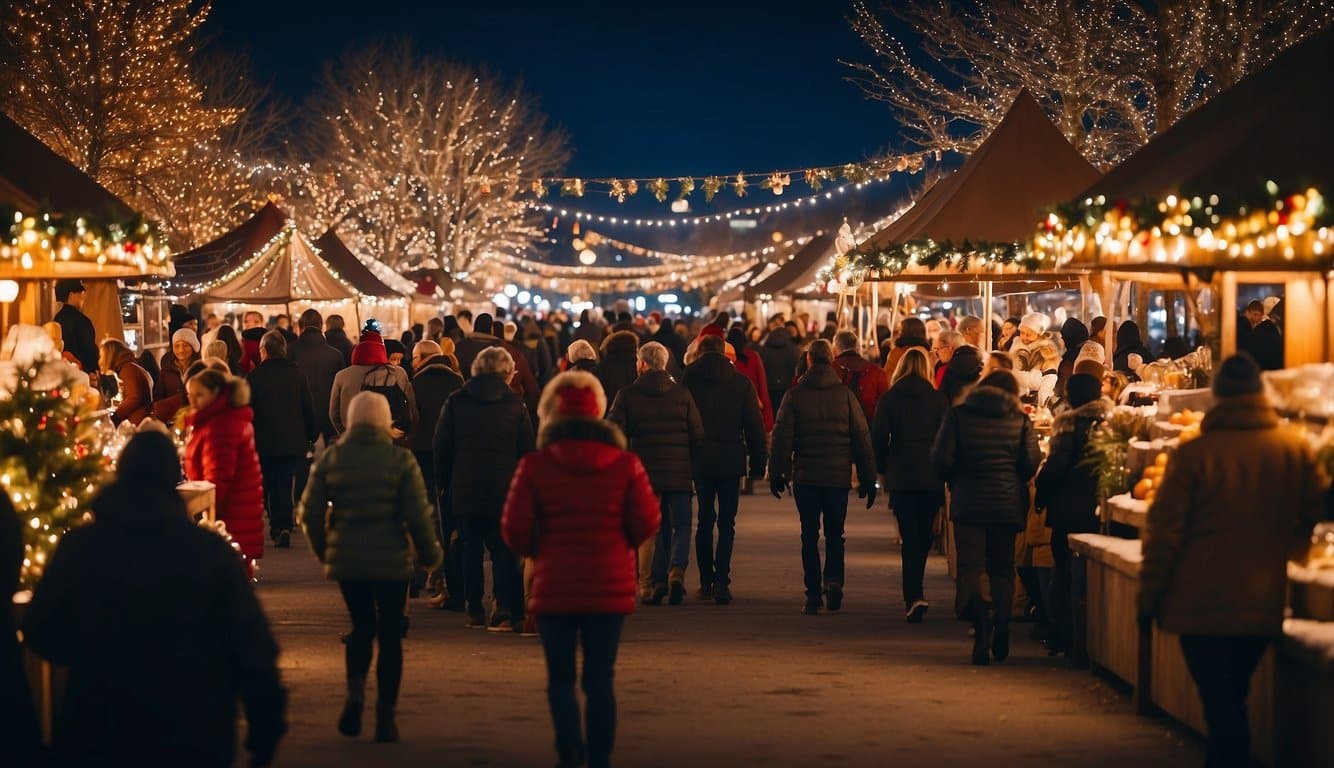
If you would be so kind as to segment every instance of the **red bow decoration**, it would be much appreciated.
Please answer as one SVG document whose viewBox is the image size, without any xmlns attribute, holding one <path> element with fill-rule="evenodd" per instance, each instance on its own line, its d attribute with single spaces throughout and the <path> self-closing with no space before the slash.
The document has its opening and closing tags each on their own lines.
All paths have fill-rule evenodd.
<svg viewBox="0 0 1334 768">
<path fill-rule="evenodd" d="M 561 387 L 557 392 L 559 400 L 559 413 L 564 416 L 577 416 L 594 419 L 600 418 L 602 415 L 596 394 L 592 388 L 573 386 Z"/>
</svg>

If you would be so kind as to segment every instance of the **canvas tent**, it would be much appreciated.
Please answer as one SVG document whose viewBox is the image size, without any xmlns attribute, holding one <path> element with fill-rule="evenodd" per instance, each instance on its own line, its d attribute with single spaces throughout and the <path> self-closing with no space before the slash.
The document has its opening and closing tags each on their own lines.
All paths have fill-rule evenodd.
<svg viewBox="0 0 1334 768">
<path fill-rule="evenodd" d="M 828 264 L 835 237 L 834 233 L 819 233 L 791 256 L 789 260 L 781 264 L 777 270 L 748 286 L 745 290 L 746 301 L 756 301 L 764 297 L 789 296 L 808 287 L 814 280 L 817 273 Z"/>
</svg>

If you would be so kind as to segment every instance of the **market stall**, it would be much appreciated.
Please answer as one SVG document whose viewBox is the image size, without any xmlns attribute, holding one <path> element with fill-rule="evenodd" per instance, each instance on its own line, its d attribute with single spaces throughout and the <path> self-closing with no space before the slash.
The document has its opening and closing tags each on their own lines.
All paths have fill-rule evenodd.
<svg viewBox="0 0 1334 768">
<path fill-rule="evenodd" d="M 387 284 L 347 247 L 331 228 L 313 243 L 317 253 L 335 272 L 354 288 L 359 295 L 355 301 L 350 303 L 351 314 L 344 316 L 356 323 L 359 328 L 364 318 L 375 317 L 386 328 L 404 330 L 410 328 L 409 299 L 402 293 Z M 330 306 L 328 312 L 348 311 L 347 309 Z"/>
</svg>

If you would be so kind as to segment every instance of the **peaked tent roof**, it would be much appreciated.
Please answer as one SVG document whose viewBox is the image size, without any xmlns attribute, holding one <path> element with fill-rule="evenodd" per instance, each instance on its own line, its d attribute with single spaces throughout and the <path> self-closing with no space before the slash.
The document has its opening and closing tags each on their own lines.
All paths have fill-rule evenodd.
<svg viewBox="0 0 1334 768">
<path fill-rule="evenodd" d="M 925 237 L 958 243 L 966 239 L 975 241 L 1014 242 L 1031 236 L 1043 206 L 1063 201 L 1098 180 L 1099 172 L 1068 142 L 1026 90 L 1020 92 L 1001 122 L 957 171 L 937 182 L 907 211 L 893 223 L 871 237 L 864 247 L 880 248 Z"/>
<path fill-rule="evenodd" d="M 0 113 L 0 200 L 30 209 L 40 206 L 50 206 L 56 210 L 107 214 L 126 219 L 135 215 L 133 209 L 4 114 Z"/>
<path fill-rule="evenodd" d="M 276 205 L 269 203 L 249 220 L 212 242 L 179 257 L 187 259 L 185 271 L 178 269 L 182 282 L 190 286 L 206 303 L 223 301 L 260 305 L 281 305 L 304 301 L 336 301 L 353 299 L 359 296 L 356 289 L 330 269 L 303 235 Z"/>
<path fill-rule="evenodd" d="M 1169 194 L 1214 195 L 1243 200 L 1254 198 L 1268 179 L 1275 181 L 1285 195 L 1315 185 L 1329 195 L 1334 184 L 1334 155 L 1327 135 L 1334 120 L 1334 28 L 1330 28 L 1285 51 L 1267 68 L 1252 75 L 1186 115 L 1097 182 L 1086 188 L 1076 199 L 1102 194 L 1111 199 L 1164 198 Z"/>
<path fill-rule="evenodd" d="M 744 292 L 747 302 L 761 295 L 771 295 L 790 294 L 807 286 L 814 278 L 817 272 L 826 265 L 837 232 L 825 232 L 817 235 L 785 262 L 776 271 L 754 284 L 747 287 Z"/>
<path fill-rule="evenodd" d="M 363 295 L 387 299 L 404 297 L 379 279 L 347 247 L 331 228 L 313 243 L 325 261 L 342 278 Z"/>
</svg>

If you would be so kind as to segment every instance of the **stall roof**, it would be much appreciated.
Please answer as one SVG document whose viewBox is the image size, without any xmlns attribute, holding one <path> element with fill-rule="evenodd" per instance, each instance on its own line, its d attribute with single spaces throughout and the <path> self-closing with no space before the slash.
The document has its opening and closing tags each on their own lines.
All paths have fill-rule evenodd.
<svg viewBox="0 0 1334 768">
<path fill-rule="evenodd" d="M 178 281 L 189 285 L 200 284 L 217 278 L 245 262 L 280 233 L 288 225 L 288 217 L 275 203 L 269 202 L 249 219 L 211 242 L 176 256 L 175 261 Z"/>
<path fill-rule="evenodd" d="M 818 234 L 777 269 L 766 277 L 745 288 L 744 294 L 747 301 L 753 300 L 760 295 L 785 295 L 793 293 L 805 287 L 813 281 L 817 272 L 827 265 L 835 238 L 835 232 Z"/>
<path fill-rule="evenodd" d="M 926 237 L 941 241 L 975 241 L 1012 242 L 1030 238 L 1043 206 L 1065 200 L 1094 182 L 1100 173 L 1069 143 L 1026 90 L 1019 93 L 1003 120 L 958 170 L 936 183 L 899 219 L 871 237 L 864 248 L 875 249 Z"/>
<path fill-rule="evenodd" d="M 363 295 L 384 298 L 403 298 L 403 296 L 382 281 L 355 255 L 348 248 L 331 228 L 313 243 L 326 263 L 342 278 Z"/>
<path fill-rule="evenodd" d="M 119 218 L 131 218 L 135 213 L 132 208 L 4 114 L 0 114 L 0 202 L 10 203 L 25 209 L 47 206 L 57 211 L 72 211 L 113 215 Z"/>
<path fill-rule="evenodd" d="M 1334 116 L 1334 27 L 1311 37 L 1280 55 L 1269 67 L 1249 77 L 1195 109 L 1083 192 L 1075 200 L 1101 194 L 1113 199 L 1163 198 L 1170 194 L 1209 195 L 1250 199 L 1271 179 L 1285 194 L 1316 185 L 1329 194 L 1334 178 L 1334 156 L 1328 135 Z"/>
</svg>

